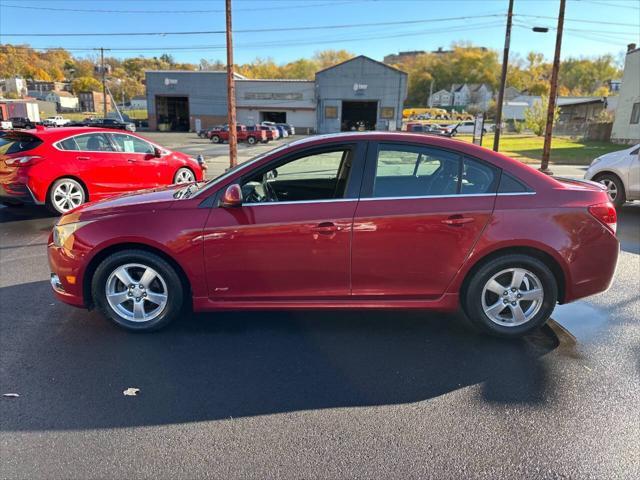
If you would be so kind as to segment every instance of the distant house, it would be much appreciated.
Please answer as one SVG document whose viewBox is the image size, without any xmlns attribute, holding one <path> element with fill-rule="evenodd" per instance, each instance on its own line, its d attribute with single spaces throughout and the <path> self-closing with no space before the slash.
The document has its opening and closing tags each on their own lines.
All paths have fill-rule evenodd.
<svg viewBox="0 0 640 480">
<path fill-rule="evenodd" d="M 617 143 L 636 143 L 640 142 L 640 49 L 636 48 L 636 44 L 630 44 L 627 51 L 622 82 L 613 125 L 611 139 Z"/>
<path fill-rule="evenodd" d="M 416 51 L 402 51 L 397 54 L 392 54 L 386 55 L 383 59 L 383 63 L 388 64 L 394 64 L 410 59 L 417 57 L 419 55 L 425 54 L 426 52 L 422 50 Z"/>
<path fill-rule="evenodd" d="M 505 88 L 504 95 L 504 100 L 507 101 L 512 100 L 521 95 L 522 95 L 521 91 L 514 87 L 510 86 Z"/>
<path fill-rule="evenodd" d="M 481 111 L 486 111 L 493 97 L 493 90 L 486 84 L 470 84 L 465 83 L 461 84 L 453 84 L 450 90 L 440 90 L 433 94 L 431 104 L 435 107 L 452 107 L 457 110 L 463 110 L 469 108 L 474 108 Z"/>
<path fill-rule="evenodd" d="M 147 108 L 147 100 L 146 96 L 142 95 L 138 95 L 140 96 L 134 96 L 131 100 L 130 104 L 130 108 L 136 110 L 146 110 Z"/>
<path fill-rule="evenodd" d="M 39 92 L 46 93 L 52 91 L 70 91 L 71 87 L 70 82 L 64 82 L 48 81 L 28 79 L 27 82 L 27 89 L 31 92 Z"/>
<path fill-rule="evenodd" d="M 79 107 L 79 102 L 78 98 L 69 92 L 63 91 L 56 91 L 52 90 L 47 93 L 42 100 L 56 103 L 58 107 L 58 112 L 77 111 Z"/>
<path fill-rule="evenodd" d="M 104 113 L 103 99 L 104 99 L 102 92 L 86 91 L 78 93 L 79 105 L 81 112 Z M 107 112 L 110 110 L 111 106 L 109 101 L 107 101 Z"/>
<path fill-rule="evenodd" d="M 0 95 L 11 95 L 20 97 L 22 96 L 26 96 L 28 93 L 26 82 L 23 78 L 19 77 L 11 77 L 13 78 L 0 79 Z"/>
</svg>

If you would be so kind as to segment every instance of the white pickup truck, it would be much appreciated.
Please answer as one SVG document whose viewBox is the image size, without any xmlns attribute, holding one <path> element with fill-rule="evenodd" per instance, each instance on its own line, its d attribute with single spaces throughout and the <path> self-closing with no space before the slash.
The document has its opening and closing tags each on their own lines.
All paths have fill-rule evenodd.
<svg viewBox="0 0 640 480">
<path fill-rule="evenodd" d="M 42 123 L 47 126 L 61 127 L 71 122 L 69 121 L 71 120 L 65 119 L 60 115 L 56 115 L 56 116 L 49 117 L 45 119 L 44 119 Z"/>
</svg>

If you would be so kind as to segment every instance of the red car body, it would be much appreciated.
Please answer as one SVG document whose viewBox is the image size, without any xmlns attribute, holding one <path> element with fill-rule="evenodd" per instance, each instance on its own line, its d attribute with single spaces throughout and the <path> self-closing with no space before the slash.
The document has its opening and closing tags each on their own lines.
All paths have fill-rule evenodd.
<svg viewBox="0 0 640 480">
<path fill-rule="evenodd" d="M 611 214 L 605 190 L 591 183 L 557 180 L 501 154 L 471 144 L 445 138 L 415 134 L 370 132 L 320 136 L 292 143 L 223 175 L 189 198 L 175 199 L 176 187 L 123 196 L 84 206 L 61 218 L 60 223 L 88 222 L 74 233 L 70 247 L 49 243 L 50 268 L 60 281 L 54 288 L 57 298 L 75 306 L 92 306 L 91 279 L 101 261 L 115 252 L 132 247 L 155 252 L 170 262 L 186 282 L 195 311 L 227 309 L 395 308 L 456 310 L 469 275 L 486 259 L 524 251 L 546 263 L 558 282 L 558 303 L 566 303 L 607 289 L 614 275 L 619 247 L 615 234 L 615 211 Z M 521 181 L 531 189 L 525 192 L 372 199 L 368 191 L 371 151 L 383 142 L 443 149 L 478 159 Z M 350 144 L 358 151 L 344 199 L 246 205 L 228 209 L 220 200 L 226 189 L 249 173 L 289 155 L 340 144 Z"/>
<path fill-rule="evenodd" d="M 260 142 L 261 143 L 266 143 L 268 139 L 267 133 L 260 130 L 248 130 L 246 126 L 242 125 L 236 125 L 237 137 L 237 142 L 245 142 L 253 144 Z M 229 140 L 229 134 L 228 127 L 224 127 L 219 130 L 212 130 L 209 135 L 210 140 L 214 143 L 221 143 Z"/>
<path fill-rule="evenodd" d="M 0 150 L 0 200 L 9 203 L 45 204 L 51 187 L 60 178 L 71 178 L 80 182 L 85 189 L 88 201 L 96 201 L 118 194 L 172 184 L 179 168 L 189 168 L 197 181 L 203 180 L 203 166 L 196 160 L 180 152 L 173 152 L 130 132 L 121 132 L 108 129 L 81 127 L 63 127 L 54 129 L 42 128 L 23 131 L 17 134 L 33 140 L 33 144 L 13 153 Z M 59 145 L 66 140 L 97 133 L 104 134 L 106 139 L 133 137 L 141 141 L 140 146 L 148 145 L 148 153 L 115 151 L 118 147 L 112 144 L 114 151 L 66 150 Z"/>
</svg>

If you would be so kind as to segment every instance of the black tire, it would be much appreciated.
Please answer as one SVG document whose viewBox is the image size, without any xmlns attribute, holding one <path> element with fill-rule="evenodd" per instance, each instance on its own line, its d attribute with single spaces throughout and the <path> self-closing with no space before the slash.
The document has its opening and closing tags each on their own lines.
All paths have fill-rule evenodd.
<svg viewBox="0 0 640 480">
<path fill-rule="evenodd" d="M 212 143 L 220 143 L 220 137 L 217 135 L 212 135 L 211 140 Z"/>
<path fill-rule="evenodd" d="M 536 258 L 523 254 L 509 254 L 488 261 L 473 273 L 461 298 L 463 309 L 472 324 L 482 331 L 491 335 L 509 338 L 520 337 L 544 325 L 551 315 L 557 302 L 558 296 L 558 285 L 552 272 L 544 263 Z M 515 326 L 504 326 L 494 321 L 485 313 L 482 303 L 483 292 L 485 285 L 493 276 L 506 269 L 521 268 L 533 273 L 542 284 L 543 298 L 539 310 L 525 323 Z"/>
<path fill-rule="evenodd" d="M 624 187 L 624 185 L 621 180 L 618 176 L 612 173 L 606 173 L 598 175 L 593 180 L 603 184 L 608 187 L 608 194 L 609 198 L 616 208 L 620 208 L 626 201 L 626 193 Z M 616 194 L 614 198 L 612 198 L 612 194 L 609 187 L 612 183 L 615 187 Z"/>
<path fill-rule="evenodd" d="M 252 136 L 249 136 L 247 139 L 247 143 L 250 145 L 254 145 L 256 142 L 256 138 Z"/>
<path fill-rule="evenodd" d="M 91 291 L 94 304 L 103 315 L 121 328 L 134 332 L 146 332 L 155 331 L 165 327 L 179 316 L 182 310 L 184 295 L 183 286 L 174 268 L 166 261 L 158 255 L 142 250 L 124 250 L 113 254 L 104 259 L 97 268 L 92 278 Z M 159 314 L 150 320 L 146 321 L 131 321 L 122 316 L 112 307 L 107 299 L 107 282 L 114 271 L 120 267 L 128 264 L 138 264 L 150 267 L 158 273 L 166 285 L 166 303 Z M 143 306 L 146 300 L 142 300 Z M 130 305 L 133 305 L 133 298 Z"/>
</svg>

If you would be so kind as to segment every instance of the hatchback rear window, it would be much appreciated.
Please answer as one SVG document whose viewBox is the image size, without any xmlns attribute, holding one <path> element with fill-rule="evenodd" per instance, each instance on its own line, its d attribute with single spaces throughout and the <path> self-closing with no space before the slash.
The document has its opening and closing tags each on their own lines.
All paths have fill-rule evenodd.
<svg viewBox="0 0 640 480">
<path fill-rule="evenodd" d="M 32 135 L 11 133 L 0 138 L 0 155 L 5 154 L 19 153 L 31 150 L 39 146 L 43 142 L 39 138 Z"/>
</svg>

